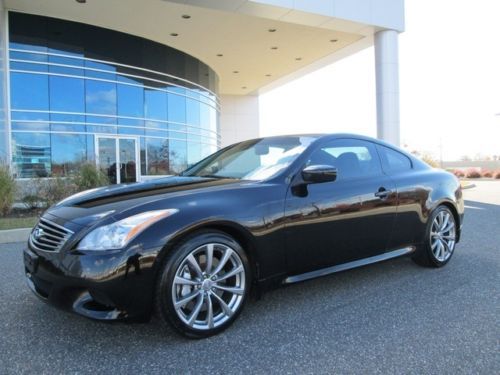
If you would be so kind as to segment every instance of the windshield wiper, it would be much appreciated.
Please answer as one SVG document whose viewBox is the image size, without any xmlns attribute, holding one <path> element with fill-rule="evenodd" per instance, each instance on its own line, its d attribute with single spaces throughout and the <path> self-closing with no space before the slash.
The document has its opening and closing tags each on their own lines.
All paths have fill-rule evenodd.
<svg viewBox="0 0 500 375">
<path fill-rule="evenodd" d="M 225 179 L 233 179 L 234 177 L 223 176 L 211 174 L 207 174 L 203 175 L 196 176 L 199 177 L 208 178 Z"/>
</svg>

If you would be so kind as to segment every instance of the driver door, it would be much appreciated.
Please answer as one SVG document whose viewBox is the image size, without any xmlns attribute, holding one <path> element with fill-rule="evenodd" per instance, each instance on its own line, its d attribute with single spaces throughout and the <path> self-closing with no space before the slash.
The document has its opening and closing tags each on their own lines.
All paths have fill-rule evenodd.
<svg viewBox="0 0 500 375">
<path fill-rule="evenodd" d="M 383 174 L 375 145 L 371 142 L 355 139 L 335 139 L 324 143 L 315 149 L 304 167 L 311 165 L 330 165 L 336 167 L 338 172 L 336 181 L 331 182 L 308 184 L 305 188 L 307 193 L 298 195 L 294 191 L 295 178 L 288 191 L 285 206 L 286 228 L 287 267 L 290 274 L 297 274 L 377 255 L 386 251 L 391 235 L 397 212 L 397 197 L 394 183 L 389 177 Z"/>
</svg>

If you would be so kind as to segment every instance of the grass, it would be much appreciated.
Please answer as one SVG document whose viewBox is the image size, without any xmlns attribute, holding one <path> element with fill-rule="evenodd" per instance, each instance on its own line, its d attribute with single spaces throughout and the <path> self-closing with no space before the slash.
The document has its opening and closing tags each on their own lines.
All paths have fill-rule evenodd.
<svg viewBox="0 0 500 375">
<path fill-rule="evenodd" d="M 0 218 L 0 230 L 14 229 L 21 228 L 30 228 L 34 227 L 38 220 L 38 217 L 34 216 L 32 217 L 10 218 Z"/>
</svg>

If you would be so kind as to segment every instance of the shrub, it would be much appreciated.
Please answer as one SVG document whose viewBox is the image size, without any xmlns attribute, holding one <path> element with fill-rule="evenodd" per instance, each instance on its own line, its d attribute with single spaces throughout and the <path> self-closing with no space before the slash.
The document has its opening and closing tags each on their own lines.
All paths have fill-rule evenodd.
<svg viewBox="0 0 500 375">
<path fill-rule="evenodd" d="M 7 215 L 10 211 L 14 202 L 17 187 L 16 183 L 9 170 L 7 166 L 0 166 L 0 212 L 2 216 Z"/>
<path fill-rule="evenodd" d="M 109 181 L 106 175 L 101 171 L 95 165 L 91 164 L 85 164 L 80 167 L 79 173 L 73 180 L 76 187 L 78 191 L 86 190 L 102 186 L 108 185 Z"/>
<path fill-rule="evenodd" d="M 466 171 L 466 177 L 469 178 L 480 178 L 481 176 L 480 172 L 476 169 L 472 168 Z"/>
<path fill-rule="evenodd" d="M 465 173 L 461 170 L 455 170 L 452 172 L 456 177 L 461 178 L 465 177 Z"/>
<path fill-rule="evenodd" d="M 76 187 L 72 180 L 72 179 L 60 177 L 51 177 L 53 178 L 46 179 L 42 182 L 41 195 L 46 206 L 49 207 L 63 199 L 75 193 L 76 191 Z"/>
<path fill-rule="evenodd" d="M 36 195 L 27 195 L 22 198 L 22 202 L 23 202 L 27 209 L 34 210 L 38 208 L 40 202 L 42 202 L 42 198 Z"/>
<path fill-rule="evenodd" d="M 500 170 L 498 170 L 494 172 L 493 177 L 493 178 L 498 179 L 500 179 Z"/>
<path fill-rule="evenodd" d="M 491 171 L 486 171 L 488 170 L 484 171 L 481 173 L 482 177 L 489 178 L 493 177 L 493 172 Z"/>
<path fill-rule="evenodd" d="M 440 168 L 440 165 L 438 161 L 436 160 L 431 156 L 427 154 L 423 154 L 421 158 L 423 161 L 429 165 L 434 168 Z"/>
</svg>

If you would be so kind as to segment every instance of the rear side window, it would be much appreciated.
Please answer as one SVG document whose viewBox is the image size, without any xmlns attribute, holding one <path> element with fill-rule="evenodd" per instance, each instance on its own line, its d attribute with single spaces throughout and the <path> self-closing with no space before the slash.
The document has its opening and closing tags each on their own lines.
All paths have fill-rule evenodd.
<svg viewBox="0 0 500 375">
<path fill-rule="evenodd" d="M 347 179 L 373 176 L 382 174 L 380 164 L 375 147 L 373 143 L 355 139 L 338 139 L 327 142 L 312 153 L 306 165 L 321 164 L 335 166 L 338 170 L 338 179 Z"/>
<path fill-rule="evenodd" d="M 399 152 L 385 146 L 377 145 L 378 150 L 381 158 L 383 170 L 389 174 L 394 174 L 404 172 L 412 169 L 412 164 L 410 159 L 405 155 Z"/>
</svg>

